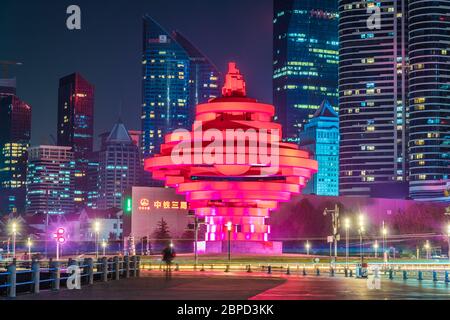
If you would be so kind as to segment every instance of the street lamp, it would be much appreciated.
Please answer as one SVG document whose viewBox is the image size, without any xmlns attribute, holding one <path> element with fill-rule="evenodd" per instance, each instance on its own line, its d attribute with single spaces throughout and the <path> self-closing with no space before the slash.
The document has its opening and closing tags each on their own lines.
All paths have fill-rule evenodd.
<svg viewBox="0 0 450 320">
<path fill-rule="evenodd" d="M 227 223 L 228 239 L 228 262 L 232 261 L 231 260 L 231 239 L 232 223 L 230 222 Z"/>
<path fill-rule="evenodd" d="M 360 258 L 362 264 L 363 262 L 363 241 L 364 223 L 364 217 L 361 213 L 358 218 L 358 226 L 359 226 L 358 230 L 360 238 Z"/>
<path fill-rule="evenodd" d="M 349 234 L 350 224 L 350 220 L 349 218 L 345 218 L 344 223 L 344 225 L 346 233 L 346 267 L 348 267 L 349 253 Z"/>
<path fill-rule="evenodd" d="M 102 242 L 103 256 L 106 256 L 106 253 L 107 243 L 103 238 Z"/>
<path fill-rule="evenodd" d="M 375 240 L 375 242 L 373 246 L 374 248 L 375 254 L 375 258 L 379 257 L 378 256 L 378 249 L 379 247 L 378 240 Z"/>
<path fill-rule="evenodd" d="M 383 246 L 383 255 L 384 255 L 386 251 L 387 233 L 388 232 L 385 226 L 385 222 L 383 220 L 382 225 L 382 230 Z"/>
<path fill-rule="evenodd" d="M 307 256 L 309 256 L 310 244 L 308 240 L 307 241 L 305 245 L 306 250 L 307 252 Z"/>
<path fill-rule="evenodd" d="M 15 222 L 13 222 L 11 226 L 13 238 L 13 257 L 15 260 L 16 256 L 16 244 L 17 228 L 17 223 Z"/>
<path fill-rule="evenodd" d="M 32 242 L 30 237 L 28 237 L 27 242 L 28 252 L 28 256 L 30 261 L 32 260 L 31 257 L 31 252 Z"/>
<path fill-rule="evenodd" d="M 430 247 L 429 240 L 426 240 L 426 242 L 424 246 L 424 247 L 426 251 L 426 259 L 429 259 L 429 253 Z"/>
<path fill-rule="evenodd" d="M 98 258 L 99 254 L 99 247 L 98 247 L 100 227 L 100 223 L 99 221 L 95 221 L 94 224 L 95 240 L 96 254 L 96 258 Z"/>
</svg>

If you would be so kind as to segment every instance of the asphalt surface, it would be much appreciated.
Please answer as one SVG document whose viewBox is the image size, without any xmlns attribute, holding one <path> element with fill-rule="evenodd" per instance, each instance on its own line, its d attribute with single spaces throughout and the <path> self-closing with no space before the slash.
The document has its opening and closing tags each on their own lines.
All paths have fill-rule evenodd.
<svg viewBox="0 0 450 320">
<path fill-rule="evenodd" d="M 17 300 L 249 300 L 391 300 L 414 299 L 450 299 L 450 286 L 443 282 L 435 283 L 431 281 L 419 281 L 412 279 L 406 281 L 382 279 L 380 289 L 369 288 L 365 279 L 346 278 L 341 276 L 332 277 L 326 276 L 303 276 L 298 274 L 286 275 L 275 274 L 271 275 L 257 272 L 250 273 L 240 272 L 173 272 L 171 277 L 167 278 L 164 272 L 158 271 L 143 271 L 140 278 L 123 279 L 104 283 L 97 282 L 91 286 L 83 286 L 82 290 L 71 290 L 63 289 L 58 292 L 45 291 L 37 295 L 29 294 L 17 296 Z"/>
</svg>

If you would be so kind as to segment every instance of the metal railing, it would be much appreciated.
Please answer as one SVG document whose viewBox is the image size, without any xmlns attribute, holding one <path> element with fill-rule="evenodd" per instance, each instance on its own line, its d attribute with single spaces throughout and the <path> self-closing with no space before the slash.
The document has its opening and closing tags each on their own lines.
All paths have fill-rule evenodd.
<svg viewBox="0 0 450 320">
<path fill-rule="evenodd" d="M 134 256 L 130 257 L 126 256 L 122 258 L 117 256 L 112 258 L 103 257 L 95 261 L 91 258 L 80 260 L 69 259 L 67 262 L 61 261 L 40 261 L 36 260 L 30 261 L 18 261 L 14 260 L 9 264 L 0 266 L 0 296 L 5 295 L 10 298 L 15 298 L 18 292 L 23 293 L 38 293 L 43 289 L 49 289 L 58 291 L 73 275 L 67 271 L 70 266 L 78 266 L 82 271 L 80 274 L 80 284 L 91 285 L 96 281 L 118 280 L 122 278 L 136 277 L 140 277 L 140 256 Z"/>
</svg>

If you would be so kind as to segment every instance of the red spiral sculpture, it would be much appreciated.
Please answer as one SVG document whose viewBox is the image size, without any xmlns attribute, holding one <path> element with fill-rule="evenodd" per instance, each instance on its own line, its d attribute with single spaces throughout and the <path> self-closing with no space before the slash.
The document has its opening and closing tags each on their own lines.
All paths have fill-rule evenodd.
<svg viewBox="0 0 450 320">
<path fill-rule="evenodd" d="M 271 227 L 265 222 L 272 210 L 276 209 L 279 202 L 288 201 L 292 194 L 299 194 L 307 182 L 318 169 L 317 161 L 310 159 L 307 151 L 299 150 L 298 145 L 281 142 L 281 125 L 271 122 L 275 112 L 274 107 L 246 97 L 245 81 L 234 63 L 230 63 L 221 97 L 197 106 L 196 117 L 192 132 L 184 131 L 177 131 L 166 136 L 159 155 L 145 160 L 145 170 L 152 172 L 153 178 L 165 181 L 166 185 L 175 188 L 177 192 L 184 195 L 197 216 L 205 218 L 206 230 L 206 250 L 220 252 L 224 241 L 230 236 L 235 248 L 252 253 L 265 252 L 272 247 L 268 239 Z M 214 249 L 208 250 L 208 245 L 213 249 L 212 242 L 221 243 Z M 275 250 L 281 251 L 281 246 Z"/>
</svg>

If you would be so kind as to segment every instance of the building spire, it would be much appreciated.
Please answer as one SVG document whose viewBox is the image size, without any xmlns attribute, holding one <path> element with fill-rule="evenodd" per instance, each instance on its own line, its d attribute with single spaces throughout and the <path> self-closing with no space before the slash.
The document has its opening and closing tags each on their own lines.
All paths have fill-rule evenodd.
<svg viewBox="0 0 450 320">
<path fill-rule="evenodd" d="M 236 66 L 236 62 L 229 62 L 228 66 L 229 68 L 227 75 L 226 73 L 225 83 L 222 89 L 222 95 L 225 97 L 246 97 L 246 84 L 243 76 L 240 71 Z"/>
</svg>

